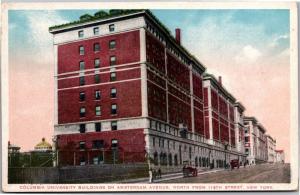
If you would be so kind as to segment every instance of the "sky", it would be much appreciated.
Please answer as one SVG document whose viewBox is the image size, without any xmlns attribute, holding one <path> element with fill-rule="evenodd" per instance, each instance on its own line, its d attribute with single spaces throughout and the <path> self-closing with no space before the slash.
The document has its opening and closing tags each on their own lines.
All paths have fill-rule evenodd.
<svg viewBox="0 0 300 195">
<path fill-rule="evenodd" d="M 290 37 L 289 10 L 249 10 L 150 10 L 173 32 L 175 28 L 182 28 L 182 45 L 198 58 L 207 69 L 207 72 L 222 77 L 223 86 L 246 107 L 245 115 L 250 116 L 255 116 L 264 126 L 269 134 L 277 140 L 277 149 L 284 149 L 286 153 L 286 160 L 289 160 L 290 100 L 290 63 L 289 59 Z M 82 15 L 87 13 L 92 14 L 99 10 L 39 10 L 9 10 L 9 139 L 12 143 L 20 146 L 23 151 L 32 150 L 37 143 L 44 137 L 50 142 L 54 129 L 54 74 L 53 41 L 52 36 L 48 31 L 48 27 L 76 20 Z"/>
</svg>

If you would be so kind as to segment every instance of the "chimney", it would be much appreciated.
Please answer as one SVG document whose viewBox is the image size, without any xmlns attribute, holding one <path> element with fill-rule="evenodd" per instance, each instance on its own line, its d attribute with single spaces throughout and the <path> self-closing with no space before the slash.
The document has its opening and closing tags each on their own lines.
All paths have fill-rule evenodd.
<svg viewBox="0 0 300 195">
<path fill-rule="evenodd" d="M 219 75 L 218 80 L 219 83 L 222 87 L 222 77 L 220 76 Z"/>
<path fill-rule="evenodd" d="M 176 36 L 175 37 L 178 44 L 181 44 L 181 29 L 180 28 L 176 28 L 175 31 Z"/>
</svg>

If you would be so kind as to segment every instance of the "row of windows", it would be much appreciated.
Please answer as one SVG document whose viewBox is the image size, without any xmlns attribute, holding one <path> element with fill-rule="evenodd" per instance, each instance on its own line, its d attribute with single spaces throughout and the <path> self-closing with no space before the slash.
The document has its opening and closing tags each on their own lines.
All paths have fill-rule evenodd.
<svg viewBox="0 0 300 195">
<path fill-rule="evenodd" d="M 115 88 L 111 88 L 110 95 L 111 98 L 116 98 L 117 96 L 117 89 Z M 81 102 L 85 101 L 86 97 L 84 90 L 83 92 L 80 92 L 79 95 L 79 101 Z M 101 91 L 99 90 L 95 90 L 95 100 L 100 100 L 101 98 Z"/>
<path fill-rule="evenodd" d="M 189 64 L 189 62 L 187 58 L 180 54 L 180 52 L 172 46 L 169 44 L 167 44 L 167 47 L 171 53 L 172 53 L 177 56 L 180 60 L 186 64 Z M 153 27 L 148 23 L 147 22 L 146 27 L 155 37 L 157 37 L 161 42 L 165 42 L 165 38 L 156 30 L 157 29 Z"/>
<path fill-rule="evenodd" d="M 117 113 L 117 104 L 111 104 L 111 113 L 112 115 L 116 115 Z M 95 106 L 95 115 L 97 116 L 101 116 L 101 106 L 97 105 L 99 106 Z M 86 115 L 86 109 L 85 107 L 81 107 L 80 110 L 80 117 L 85 117 Z"/>
<path fill-rule="evenodd" d="M 94 27 L 93 30 L 93 34 L 95 35 L 99 35 L 100 30 L 99 27 Z M 107 27 L 109 28 L 109 32 L 114 32 L 115 30 L 115 24 L 111 24 Z M 84 36 L 84 30 L 79 30 L 78 32 L 78 36 L 79 38 L 83 38 Z"/>
<path fill-rule="evenodd" d="M 102 128 L 102 126 L 100 122 L 96 122 L 98 123 L 94 123 L 95 128 L 95 132 L 101 132 Z M 81 133 L 85 133 L 86 131 L 86 124 L 80 124 L 79 127 L 79 132 Z M 111 130 L 117 130 L 117 121 L 111 121 Z"/>
<path fill-rule="evenodd" d="M 93 140 L 92 143 L 92 149 L 103 149 L 105 147 L 104 140 Z M 118 140 L 114 139 L 112 139 L 111 143 L 111 147 L 113 148 L 117 148 L 118 146 Z M 84 141 L 80 141 L 79 144 L 79 149 L 83 150 L 86 149 L 86 142 Z"/>
<path fill-rule="evenodd" d="M 112 82 L 117 80 L 117 77 L 116 72 L 111 72 L 110 75 L 110 81 Z M 80 76 L 79 79 L 79 84 L 80 86 L 85 85 L 85 78 L 84 76 Z M 96 84 L 100 83 L 100 76 L 99 74 L 95 74 L 94 77 L 94 81 Z"/>
<path fill-rule="evenodd" d="M 165 146 L 165 139 L 161 138 L 158 138 L 159 147 L 160 147 L 164 148 Z M 156 139 L 154 136 L 152 139 L 153 147 L 155 147 L 156 143 Z M 167 140 L 167 148 L 170 149 L 170 140 Z M 175 141 L 173 141 L 173 149 L 175 149 Z"/>
<path fill-rule="evenodd" d="M 100 68 L 101 62 L 99 58 L 95 58 L 94 61 L 94 68 Z M 110 66 L 112 66 L 116 65 L 116 56 L 110 56 Z M 79 68 L 81 71 L 85 69 L 85 61 L 80 61 L 79 64 Z"/>
<path fill-rule="evenodd" d="M 153 155 L 154 164 L 156 165 L 160 164 L 161 165 L 167 165 L 172 166 L 174 162 L 175 167 L 176 166 L 179 164 L 177 163 L 181 164 L 183 163 L 182 160 L 180 153 L 179 156 L 179 160 L 177 154 L 174 155 L 174 159 L 173 161 L 173 156 L 172 154 L 160 153 L 159 156 L 157 152 L 156 151 Z M 198 167 L 208 167 L 209 165 L 209 158 L 207 157 L 195 157 L 195 166 Z M 223 167 L 226 162 L 224 161 L 226 160 L 216 160 L 217 164 L 217 167 Z M 159 157 L 159 162 L 161 163 L 158 163 L 158 159 Z"/>
<path fill-rule="evenodd" d="M 93 46 L 93 51 L 95 52 L 99 52 L 101 48 L 100 45 L 100 43 L 94 43 Z M 116 42 L 115 40 L 111 40 L 110 42 L 109 40 L 109 49 L 110 49 L 112 50 L 116 48 Z M 80 47 L 79 45 L 79 53 L 80 55 L 84 55 L 85 53 L 85 47 L 81 45 Z"/>
</svg>

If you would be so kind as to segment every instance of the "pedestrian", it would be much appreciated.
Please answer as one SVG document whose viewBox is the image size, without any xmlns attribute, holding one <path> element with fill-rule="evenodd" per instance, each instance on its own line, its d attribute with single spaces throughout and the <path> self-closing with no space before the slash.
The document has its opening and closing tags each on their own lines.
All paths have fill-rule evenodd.
<svg viewBox="0 0 300 195">
<path fill-rule="evenodd" d="M 153 172 L 151 167 L 149 170 L 149 183 L 152 183 L 153 181 Z"/>
</svg>

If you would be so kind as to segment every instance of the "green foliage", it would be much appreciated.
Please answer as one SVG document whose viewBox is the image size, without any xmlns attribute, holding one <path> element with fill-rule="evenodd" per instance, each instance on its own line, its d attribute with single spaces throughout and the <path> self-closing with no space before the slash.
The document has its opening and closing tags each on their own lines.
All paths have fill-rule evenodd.
<svg viewBox="0 0 300 195">
<path fill-rule="evenodd" d="M 60 25 L 49 27 L 49 31 L 50 31 L 71 26 L 73 25 L 80 24 L 97 20 L 110 18 L 125 15 L 131 14 L 139 12 L 144 11 L 153 18 L 155 22 L 159 25 L 170 39 L 172 43 L 176 46 L 182 51 L 188 55 L 191 59 L 197 63 L 199 63 L 198 59 L 187 51 L 185 48 L 180 45 L 177 44 L 169 29 L 162 23 L 160 21 L 150 10 L 146 9 L 124 9 L 126 10 L 118 9 L 109 10 L 109 12 L 106 12 L 101 10 L 97 12 L 92 16 L 88 14 L 82 15 L 79 20 L 72 22 Z"/>
<path fill-rule="evenodd" d="M 109 15 L 107 12 L 103 11 L 99 11 L 95 13 L 94 16 L 95 17 L 99 18 L 106 17 Z"/>
<path fill-rule="evenodd" d="M 134 10 L 130 10 L 112 9 L 114 10 L 110 10 L 108 13 L 102 10 L 95 13 L 94 16 L 88 15 L 90 14 L 85 14 L 81 16 L 80 16 L 79 20 L 64 24 L 60 25 L 56 25 L 51 27 L 49 27 L 49 31 L 51 31 L 57 29 L 68 27 L 74 25 L 97 20 L 101 19 L 105 19 L 118 16 L 125 15 L 126 15 L 143 11 L 142 9 L 138 10 L 139 9 Z"/>
<path fill-rule="evenodd" d="M 50 152 L 34 152 L 30 153 L 22 153 L 10 154 L 8 158 L 8 163 L 9 167 L 52 167 L 53 165 L 53 154 Z"/>
<path fill-rule="evenodd" d="M 94 17 L 88 14 L 83 14 L 85 15 L 80 16 L 80 21 L 87 21 L 92 19 Z"/>
</svg>

